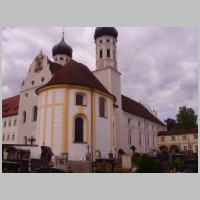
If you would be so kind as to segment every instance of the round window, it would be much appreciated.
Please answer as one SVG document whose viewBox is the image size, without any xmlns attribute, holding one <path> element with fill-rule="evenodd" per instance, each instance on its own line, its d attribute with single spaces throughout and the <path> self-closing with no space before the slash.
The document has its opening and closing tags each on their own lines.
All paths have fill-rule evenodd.
<svg viewBox="0 0 200 200">
<path fill-rule="evenodd" d="M 28 97 L 28 93 L 26 93 L 24 95 L 26 99 Z"/>
<path fill-rule="evenodd" d="M 42 77 L 41 80 L 42 83 L 44 81 L 44 77 Z"/>
</svg>

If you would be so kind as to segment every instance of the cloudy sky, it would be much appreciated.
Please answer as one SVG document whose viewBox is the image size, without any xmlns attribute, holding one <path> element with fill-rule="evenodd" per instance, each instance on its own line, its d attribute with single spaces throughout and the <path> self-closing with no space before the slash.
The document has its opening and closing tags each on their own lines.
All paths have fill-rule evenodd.
<svg viewBox="0 0 200 200">
<path fill-rule="evenodd" d="M 159 119 L 163 120 L 169 117 L 174 119 L 178 111 L 179 107 L 185 105 L 194 109 L 197 115 L 197 97 L 198 79 L 197 75 L 198 49 L 198 35 L 197 28 L 186 28 L 134 27 L 116 27 L 118 31 L 118 70 L 122 73 L 121 77 L 122 83 L 122 94 L 123 94 L 139 102 L 144 102 L 150 105 L 151 108 L 157 111 Z M 4 99 L 19 94 L 21 84 L 26 75 L 31 63 L 42 48 L 43 53 L 47 55 L 52 61 L 52 47 L 61 40 L 63 27 L 48 27 L 44 28 L 38 27 L 29 28 L 11 27 L 6 27 L 2 29 L 2 98 Z M 73 49 L 73 59 L 84 64 L 89 67 L 91 71 L 95 70 L 95 52 L 94 35 L 95 27 L 65 27 L 65 40 Z"/>
</svg>

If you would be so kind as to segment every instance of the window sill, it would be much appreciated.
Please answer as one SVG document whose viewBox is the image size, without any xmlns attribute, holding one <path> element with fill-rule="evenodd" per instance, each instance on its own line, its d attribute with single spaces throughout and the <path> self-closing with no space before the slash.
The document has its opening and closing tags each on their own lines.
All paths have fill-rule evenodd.
<svg viewBox="0 0 200 200">
<path fill-rule="evenodd" d="M 78 106 L 82 106 L 86 107 L 88 105 L 76 104 L 74 105 Z"/>
<path fill-rule="evenodd" d="M 77 144 L 87 144 L 87 142 L 79 142 L 75 141 L 72 143 Z"/>
<path fill-rule="evenodd" d="M 102 118 L 107 119 L 109 118 L 105 116 L 106 117 L 100 116 L 98 117 Z"/>
</svg>

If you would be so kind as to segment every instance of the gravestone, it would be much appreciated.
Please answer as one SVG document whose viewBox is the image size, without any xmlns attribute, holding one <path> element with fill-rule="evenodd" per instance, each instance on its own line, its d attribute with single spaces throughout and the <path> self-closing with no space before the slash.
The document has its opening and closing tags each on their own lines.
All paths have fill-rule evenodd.
<svg viewBox="0 0 200 200">
<path fill-rule="evenodd" d="M 122 172 L 127 172 L 131 171 L 132 167 L 131 156 L 129 155 L 123 154 L 122 157 Z"/>
</svg>

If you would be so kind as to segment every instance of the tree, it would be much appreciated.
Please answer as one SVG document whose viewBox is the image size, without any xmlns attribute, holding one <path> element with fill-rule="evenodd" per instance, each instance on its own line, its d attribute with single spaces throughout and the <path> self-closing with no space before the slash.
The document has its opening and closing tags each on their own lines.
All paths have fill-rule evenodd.
<svg viewBox="0 0 200 200">
<path fill-rule="evenodd" d="M 188 108 L 185 106 L 180 106 L 179 109 L 179 113 L 175 116 L 177 117 L 176 120 L 176 129 L 187 129 L 197 127 L 197 116 L 192 108 Z"/>
<path fill-rule="evenodd" d="M 174 119 L 168 118 L 166 119 L 168 120 L 163 121 L 167 123 L 167 130 L 174 130 L 175 129 L 176 121 Z"/>
</svg>

